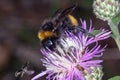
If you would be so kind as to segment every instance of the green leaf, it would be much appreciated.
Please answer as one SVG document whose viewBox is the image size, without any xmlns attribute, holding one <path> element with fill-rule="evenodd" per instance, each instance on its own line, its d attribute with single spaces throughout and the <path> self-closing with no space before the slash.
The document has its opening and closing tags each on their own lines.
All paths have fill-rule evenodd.
<svg viewBox="0 0 120 80">
<path fill-rule="evenodd" d="M 101 32 L 100 30 L 95 30 L 89 33 L 91 33 L 91 34 L 95 35 Z"/>
<path fill-rule="evenodd" d="M 107 80 L 120 80 L 120 76 L 117 76 L 113 77 Z"/>
</svg>

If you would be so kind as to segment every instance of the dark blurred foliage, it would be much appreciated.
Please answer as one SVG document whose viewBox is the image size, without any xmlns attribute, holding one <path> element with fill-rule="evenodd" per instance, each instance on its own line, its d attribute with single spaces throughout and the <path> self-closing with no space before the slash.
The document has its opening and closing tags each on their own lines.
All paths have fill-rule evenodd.
<svg viewBox="0 0 120 80">
<path fill-rule="evenodd" d="M 32 69 L 36 71 L 35 74 L 34 74 L 30 76 L 28 75 L 23 77 L 22 80 L 30 80 L 31 76 L 32 77 L 43 70 L 44 70 L 44 66 L 43 68 L 42 63 L 39 59 L 43 57 L 42 56 L 39 49 L 40 49 L 40 42 L 38 38 L 37 37 L 37 33 L 42 22 L 45 19 L 52 15 L 57 9 L 61 8 L 65 8 L 76 3 L 79 5 L 76 9 L 72 14 L 79 20 L 79 18 L 84 19 L 89 23 L 90 19 L 92 19 L 93 25 L 97 29 L 99 29 L 101 27 L 108 29 L 109 29 L 106 22 L 104 22 L 96 18 L 92 11 L 92 0 L 0 0 L 0 80 L 16 80 L 16 78 L 14 76 L 15 71 L 19 69 L 25 62 L 29 61 L 32 67 Z M 107 48 L 106 53 L 103 57 L 103 58 L 105 61 L 103 64 L 105 73 L 103 80 L 105 80 L 112 76 L 116 75 L 120 75 L 120 68 L 119 70 L 120 65 L 118 65 L 120 57 L 119 58 L 120 55 L 118 54 L 117 59 L 114 58 L 116 58 L 115 53 L 120 53 L 118 51 L 117 49 L 113 50 L 110 49 L 116 48 L 116 44 L 115 44 L 113 39 L 110 38 L 106 40 L 101 42 L 100 42 L 103 46 L 106 44 L 108 44 L 108 50 Z M 40 80 L 45 80 L 41 78 Z M 114 56 L 111 54 L 114 53 Z M 112 60 L 111 58 L 112 56 Z M 116 67 L 117 65 L 117 69 Z"/>
</svg>

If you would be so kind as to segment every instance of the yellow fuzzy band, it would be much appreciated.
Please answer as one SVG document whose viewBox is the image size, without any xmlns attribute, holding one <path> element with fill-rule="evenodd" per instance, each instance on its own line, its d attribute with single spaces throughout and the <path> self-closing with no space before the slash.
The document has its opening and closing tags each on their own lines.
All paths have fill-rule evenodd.
<svg viewBox="0 0 120 80">
<path fill-rule="evenodd" d="M 72 15 L 68 15 L 68 17 L 70 20 L 72 25 L 77 26 L 78 26 L 78 22 Z"/>
<path fill-rule="evenodd" d="M 45 39 L 46 38 L 53 36 L 57 35 L 56 34 L 56 33 L 49 31 L 39 31 L 38 33 L 38 37 L 41 41 Z"/>
</svg>

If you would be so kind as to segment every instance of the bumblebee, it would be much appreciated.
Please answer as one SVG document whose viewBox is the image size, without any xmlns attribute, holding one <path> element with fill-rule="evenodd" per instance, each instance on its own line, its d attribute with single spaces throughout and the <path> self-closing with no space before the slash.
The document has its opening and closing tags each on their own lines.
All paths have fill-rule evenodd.
<svg viewBox="0 0 120 80">
<path fill-rule="evenodd" d="M 54 50 L 56 46 L 59 42 L 59 38 L 63 36 L 65 33 L 63 32 L 67 31 L 71 32 L 75 34 L 79 32 L 80 31 L 84 33 L 87 33 L 87 31 L 81 27 L 80 27 L 78 22 L 77 19 L 74 18 L 71 14 L 75 9 L 77 6 L 78 5 L 74 5 L 72 6 L 71 6 L 63 10 L 60 9 L 56 11 L 54 15 L 48 19 L 44 21 L 40 28 L 39 32 L 38 33 L 38 38 L 40 39 L 41 43 L 44 48 L 49 48 L 50 50 Z"/>
</svg>

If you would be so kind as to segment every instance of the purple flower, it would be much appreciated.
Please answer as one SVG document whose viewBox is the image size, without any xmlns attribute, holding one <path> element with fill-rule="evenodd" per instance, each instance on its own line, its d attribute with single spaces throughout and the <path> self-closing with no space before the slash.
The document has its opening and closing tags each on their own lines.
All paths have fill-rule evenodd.
<svg viewBox="0 0 120 80">
<path fill-rule="evenodd" d="M 77 35 L 71 34 L 73 33 L 66 32 L 66 37 L 62 38 L 60 44 L 62 45 L 57 45 L 57 47 L 55 51 L 52 51 L 48 49 L 46 51 L 45 49 L 41 50 L 41 51 L 44 56 L 44 58 L 42 60 L 43 64 L 46 68 L 46 70 L 44 71 L 32 78 L 32 80 L 35 80 L 47 74 L 47 75 L 46 79 L 49 80 L 82 80 L 90 80 L 86 78 L 88 77 L 88 74 L 94 76 L 91 74 L 96 72 L 92 69 L 95 68 L 97 69 L 103 67 L 99 64 L 104 60 L 98 60 L 92 59 L 96 57 L 101 57 L 105 47 L 101 48 L 101 47 L 98 43 L 98 41 L 103 40 L 109 37 L 109 36 L 111 32 L 107 31 L 108 30 L 101 29 L 101 32 L 95 35 L 95 37 L 90 37 L 81 32 Z M 92 22 L 91 25 L 90 24 L 89 29 L 87 29 L 86 22 L 81 20 L 82 26 L 83 28 L 89 32 L 91 32 L 95 29 L 92 28 Z M 91 49 L 89 46 L 94 43 L 95 44 Z"/>
</svg>

